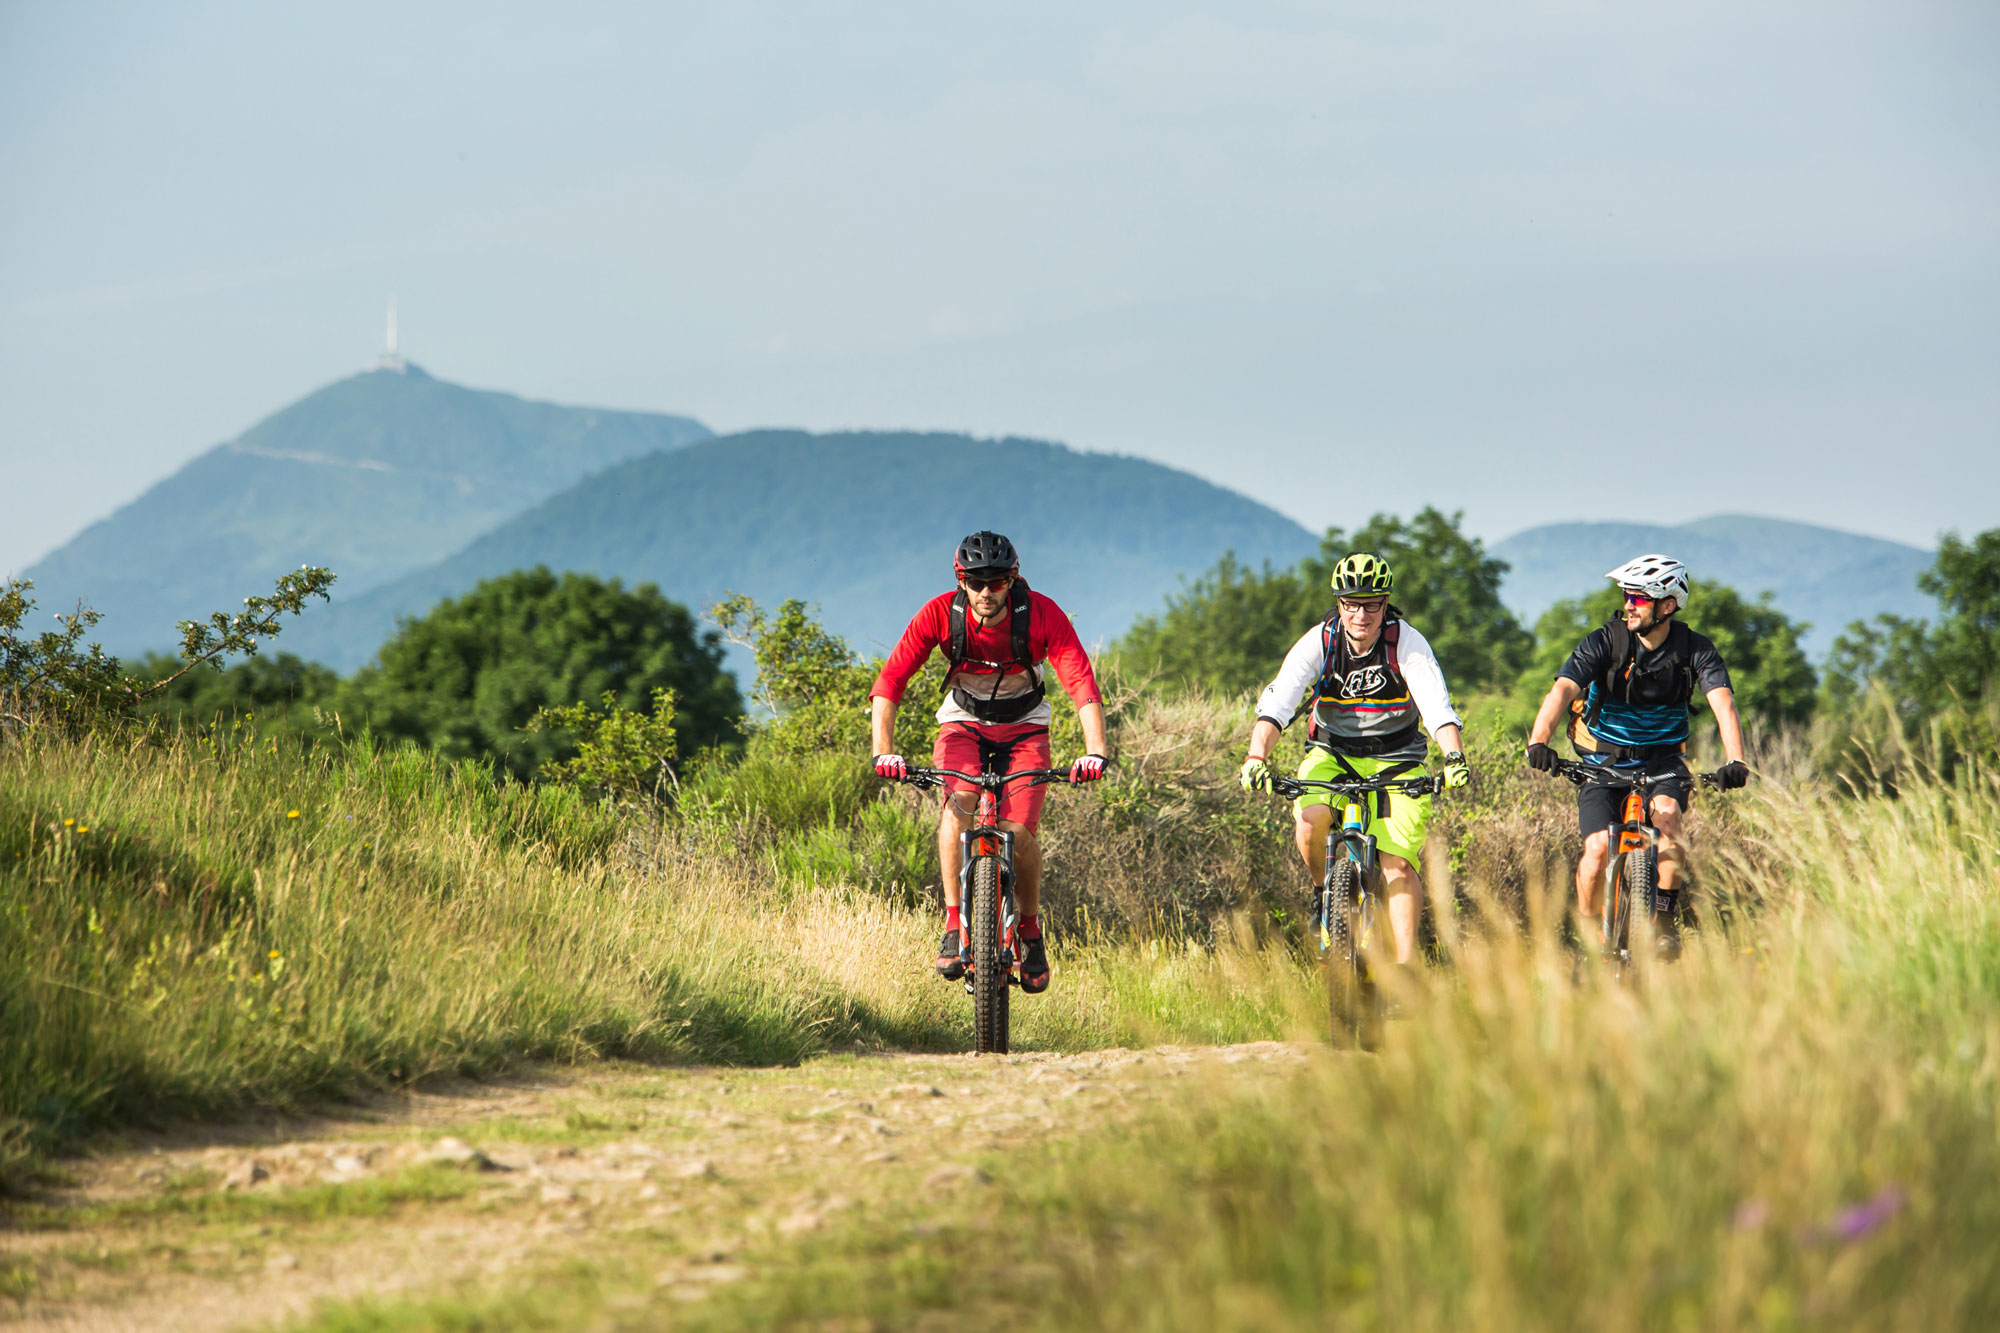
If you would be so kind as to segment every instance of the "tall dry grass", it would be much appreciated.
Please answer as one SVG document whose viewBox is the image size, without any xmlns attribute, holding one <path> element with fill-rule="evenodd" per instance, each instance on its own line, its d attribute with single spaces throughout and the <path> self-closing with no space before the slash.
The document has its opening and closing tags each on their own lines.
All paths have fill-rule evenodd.
<svg viewBox="0 0 2000 1333">
<path fill-rule="evenodd" d="M 269 740 L 236 748 L 183 737 L 165 742 L 98 739 L 22 742 L 0 753 L 0 1176 L 106 1125 L 300 1104 L 442 1072 L 481 1074 L 527 1061 L 619 1056 L 651 1060 L 782 1063 L 841 1048 L 961 1049 L 970 1038 L 964 994 L 929 973 L 937 919 L 881 885 L 814 862 L 811 840 L 820 833 L 751 809 L 728 839 L 670 824 L 634 825 L 559 790 L 498 782 L 482 770 L 410 750 L 296 749 Z M 1069 1048 L 1153 1040 L 1264 1037 L 1296 1030 L 1296 1019 L 1241 984 L 1242 969 L 1281 975 L 1288 960 L 1218 956 L 1173 942 L 1155 965 L 1136 969 L 1112 946 L 1072 951 L 1057 995 L 1017 1006 L 1016 1045 Z M 869 792 L 863 817 L 911 824 L 930 855 L 923 815 L 883 808 Z"/>
<path fill-rule="evenodd" d="M 1127 1137 L 1073 1144 L 1015 1201 L 1052 1240 L 1035 1257 L 1056 1267 L 1049 1319 L 1065 1327 L 1236 1328 L 1980 1328 L 2000 1324 L 2000 910 L 2000 780 L 1962 771 L 1956 781 L 1905 785 L 1900 799 L 1849 800 L 1813 787 L 1767 790 L 1739 807 L 1740 834 L 1703 866 L 1711 887 L 1740 908 L 1727 927 L 1705 930 L 1682 961 L 1627 986 L 1577 964 L 1547 915 L 1530 935 L 1467 935 L 1429 998 L 1373 1058 L 1326 1060 L 1277 1093 L 1206 1090 Z"/>
</svg>

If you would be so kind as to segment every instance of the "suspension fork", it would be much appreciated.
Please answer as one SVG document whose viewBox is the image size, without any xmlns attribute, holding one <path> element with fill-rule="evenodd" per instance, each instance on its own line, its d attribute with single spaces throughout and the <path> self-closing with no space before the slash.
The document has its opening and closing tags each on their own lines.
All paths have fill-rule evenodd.
<svg viewBox="0 0 2000 1333">
<path fill-rule="evenodd" d="M 1342 824 L 1329 827 L 1326 843 L 1326 863 L 1330 869 L 1340 850 L 1346 848 L 1350 860 L 1357 862 L 1363 883 L 1372 884 L 1378 861 L 1377 843 L 1374 835 L 1365 831 L 1368 821 L 1363 807 L 1358 803 L 1351 803 L 1345 808 Z"/>
</svg>

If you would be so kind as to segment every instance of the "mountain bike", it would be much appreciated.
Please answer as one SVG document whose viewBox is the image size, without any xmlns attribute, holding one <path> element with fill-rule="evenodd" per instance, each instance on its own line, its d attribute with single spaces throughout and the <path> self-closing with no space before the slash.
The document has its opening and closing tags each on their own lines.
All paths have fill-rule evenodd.
<svg viewBox="0 0 2000 1333">
<path fill-rule="evenodd" d="M 1598 785 L 1626 791 L 1621 820 L 1609 828 L 1617 843 L 1606 866 L 1601 914 L 1606 956 L 1614 976 L 1622 976 L 1633 967 L 1629 936 L 1633 903 L 1644 903 L 1649 916 L 1658 911 L 1658 830 L 1651 822 L 1650 799 L 1656 787 L 1697 778 L 1703 787 L 1720 788 L 1720 773 L 1691 774 L 1684 771 L 1660 774 L 1619 773 L 1607 766 L 1557 759 L 1554 771 L 1580 787 Z"/>
<path fill-rule="evenodd" d="M 1377 815 L 1378 795 L 1386 792 L 1415 798 L 1443 791 L 1443 778 L 1435 776 L 1403 778 L 1379 776 L 1358 780 L 1314 780 L 1273 774 L 1272 789 L 1277 795 L 1294 799 L 1309 790 L 1326 792 L 1342 800 L 1336 807 L 1342 818 L 1327 831 L 1325 875 L 1314 907 L 1321 952 L 1327 971 L 1331 1039 L 1335 1045 L 1373 1049 L 1379 1032 L 1380 1003 L 1367 958 L 1376 941 L 1381 893 L 1381 876 L 1375 835 L 1367 831 Z"/>
<path fill-rule="evenodd" d="M 973 826 L 961 833 L 961 954 L 969 958 L 963 985 L 973 999 L 975 1053 L 1008 1054 L 1010 987 L 1020 985 L 1018 970 L 1020 955 L 1014 896 L 1014 833 L 998 827 L 998 796 L 1010 782 L 1026 780 L 1032 785 L 1071 781 L 1068 769 L 1038 769 L 1004 773 L 973 773 L 950 769 L 909 767 L 906 782 L 925 790 L 944 787 L 946 777 L 958 777 L 976 785 L 981 793 Z"/>
</svg>

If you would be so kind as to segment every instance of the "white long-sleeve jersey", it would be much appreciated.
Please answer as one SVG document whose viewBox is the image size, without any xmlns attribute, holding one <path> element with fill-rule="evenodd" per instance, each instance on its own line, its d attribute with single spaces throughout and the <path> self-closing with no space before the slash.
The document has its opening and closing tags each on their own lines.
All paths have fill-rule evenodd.
<svg viewBox="0 0 2000 1333">
<path fill-rule="evenodd" d="M 1435 655 L 1426 638 L 1406 622 L 1397 623 L 1396 671 L 1390 672 L 1382 638 L 1368 654 L 1351 655 L 1345 679 L 1329 682 L 1327 694 L 1316 701 L 1316 741 L 1337 749 L 1344 738 L 1362 744 L 1408 732 L 1412 705 L 1425 731 L 1434 736 L 1440 728 L 1461 722 L 1451 705 L 1448 689 Z M 1258 716 L 1285 729 L 1308 702 L 1327 669 L 1324 628 L 1317 624 L 1302 635 L 1288 653 L 1279 673 L 1258 699 Z M 1406 745 L 1383 757 L 1421 757 L 1427 744 L 1419 733 Z"/>
</svg>

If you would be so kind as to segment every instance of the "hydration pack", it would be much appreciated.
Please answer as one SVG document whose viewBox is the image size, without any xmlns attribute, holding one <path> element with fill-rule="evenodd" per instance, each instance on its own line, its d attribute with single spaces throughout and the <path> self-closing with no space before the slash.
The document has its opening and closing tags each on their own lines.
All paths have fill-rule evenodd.
<svg viewBox="0 0 2000 1333">
<path fill-rule="evenodd" d="M 1004 663 L 979 663 L 1000 668 L 994 674 L 993 692 L 983 698 L 947 683 L 946 689 L 960 706 L 983 722 L 1002 724 L 1020 721 L 1042 703 L 1047 694 L 1043 680 L 1032 661 L 1030 645 L 1031 600 L 1027 583 L 1016 575 L 1009 589 L 1010 658 Z M 967 662 L 969 595 L 961 588 L 954 595 L 949 605 L 948 620 L 949 630 L 945 648 L 948 663 L 946 682 Z M 1018 665 L 1027 671 L 1033 688 L 1020 695 L 1002 699 L 996 696 L 1009 668 Z"/>
<path fill-rule="evenodd" d="M 1598 739 L 1593 732 L 1606 701 L 1631 703 L 1632 677 L 1638 661 L 1640 642 L 1618 615 L 1604 625 L 1610 641 L 1610 662 L 1604 674 L 1595 682 L 1598 688 L 1571 703 L 1568 735 L 1578 754 L 1599 754 L 1617 760 L 1670 751 L 1685 752 L 1685 742 L 1665 746 L 1634 747 L 1622 746 Z M 1665 670 L 1677 676 L 1679 701 L 1693 712 L 1692 701 L 1696 685 L 1692 662 L 1692 631 L 1676 618 L 1670 622 L 1668 635 L 1648 665 L 1648 675 Z"/>
<path fill-rule="evenodd" d="M 1322 622 L 1323 668 L 1308 705 L 1307 742 L 1331 749 L 1332 739 L 1320 731 L 1316 715 L 1318 707 L 1331 685 L 1343 677 L 1342 660 L 1347 647 L 1338 622 L 1338 606 Z M 1401 749 L 1410 743 L 1412 735 L 1421 730 L 1414 718 L 1409 727 L 1388 735 L 1363 739 L 1343 736 L 1338 738 L 1339 750 L 1359 757 L 1368 757 Z M 1402 680 L 1398 658 L 1400 611 L 1392 606 L 1381 633 L 1380 644 L 1384 648 L 1385 665 L 1392 680 Z"/>
</svg>

